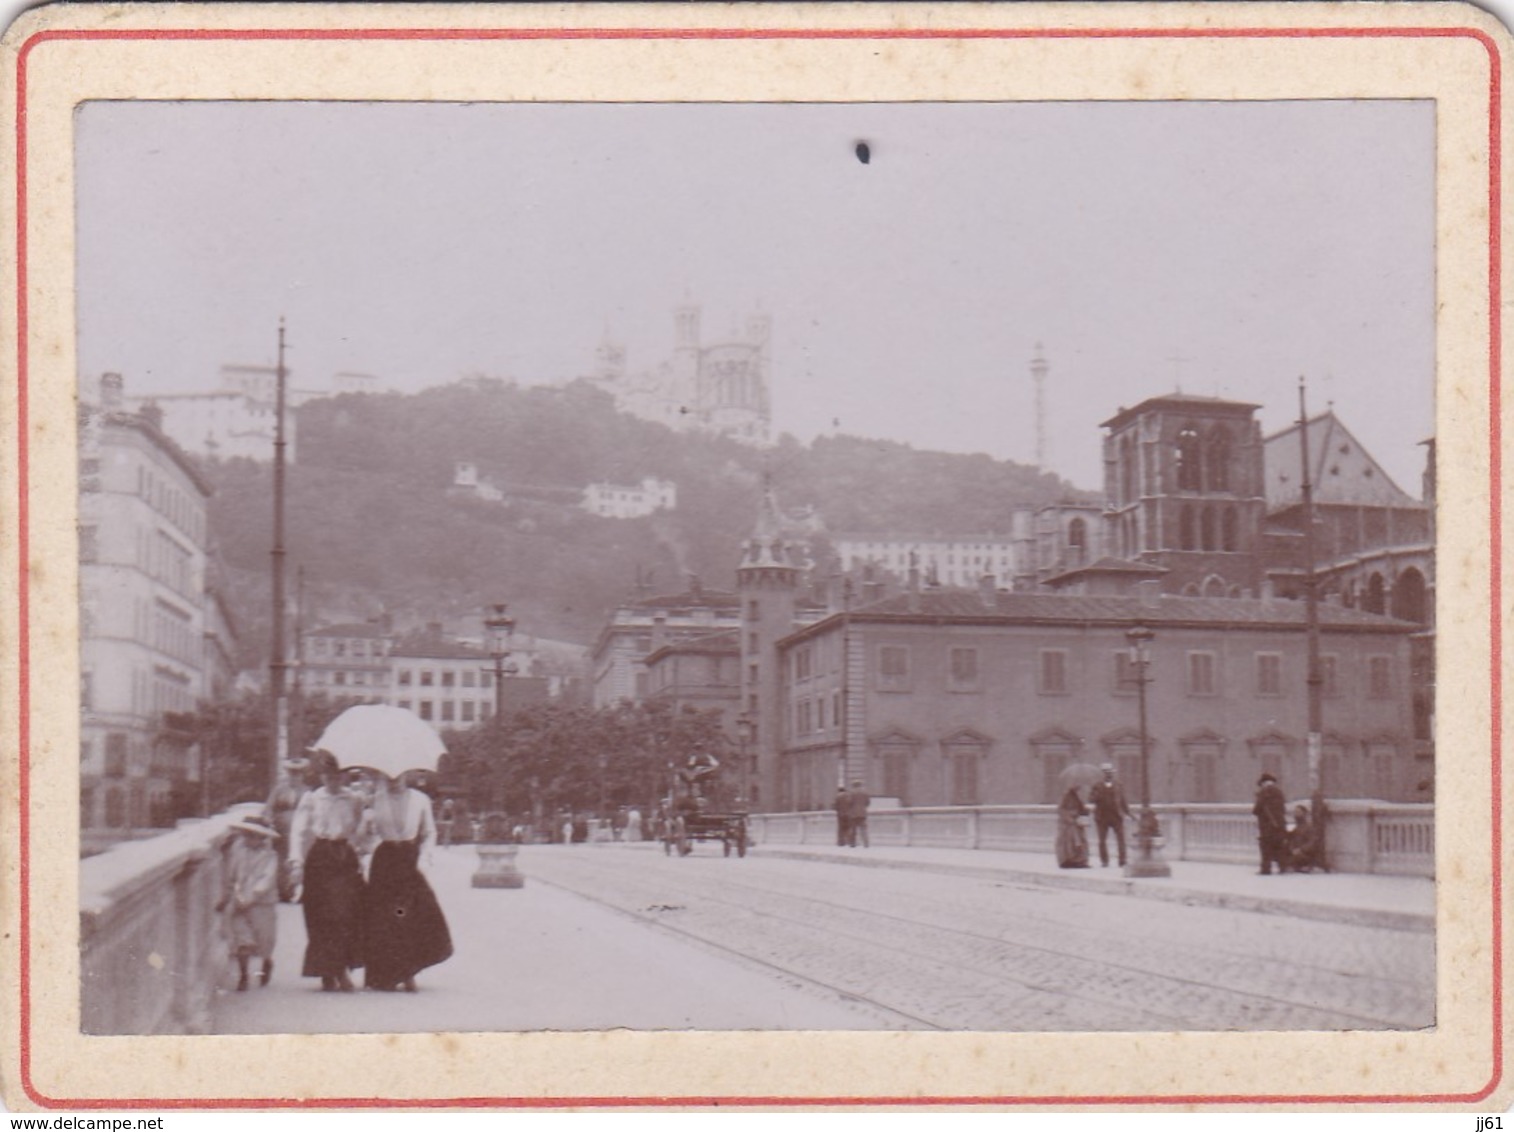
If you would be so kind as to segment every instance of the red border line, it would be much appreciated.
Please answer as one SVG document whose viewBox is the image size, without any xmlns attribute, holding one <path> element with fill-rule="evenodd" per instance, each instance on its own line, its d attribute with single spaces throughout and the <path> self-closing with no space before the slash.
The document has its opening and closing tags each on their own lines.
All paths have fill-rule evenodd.
<svg viewBox="0 0 1514 1132">
<path fill-rule="evenodd" d="M 21 1081 L 28 1098 L 45 1107 L 178 1110 L 227 1109 L 441 1108 L 633 1108 L 681 1106 L 843 1107 L 981 1105 L 1093 1106 L 1473 1103 L 1492 1094 L 1503 1074 L 1501 658 L 1501 324 L 1501 55 L 1493 38 L 1477 28 L 1417 27 L 1259 28 L 929 29 L 530 28 L 518 29 L 81 29 L 40 31 L 27 39 L 18 51 L 16 80 L 17 296 L 18 665 L 20 952 L 19 1008 Z M 391 40 L 471 41 L 696 40 L 709 41 L 804 40 L 1257 39 L 1472 38 L 1484 45 L 1489 57 L 1489 325 L 1491 670 L 1493 1073 L 1485 1087 L 1473 1093 L 1397 1094 L 1083 1096 L 885 1097 L 757 1097 L 691 1096 L 542 1098 L 538 1097 L 456 1097 L 427 1099 L 327 1098 L 154 1098 L 114 1099 L 48 1097 L 35 1087 L 31 1074 L 30 778 L 28 354 L 27 173 L 26 91 L 29 55 L 36 46 L 51 41 L 148 40 L 186 41 Z"/>
</svg>

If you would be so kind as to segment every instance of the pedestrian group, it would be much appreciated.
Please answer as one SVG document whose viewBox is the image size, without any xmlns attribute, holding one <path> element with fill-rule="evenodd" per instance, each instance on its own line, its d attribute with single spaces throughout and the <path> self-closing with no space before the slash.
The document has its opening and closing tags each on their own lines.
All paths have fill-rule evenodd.
<svg viewBox="0 0 1514 1132">
<path fill-rule="evenodd" d="M 261 816 L 230 823 L 237 837 L 229 844 L 223 896 L 216 909 L 226 915 L 226 929 L 239 969 L 238 991 L 248 989 L 250 960 L 261 959 L 260 985 L 267 985 L 272 973 L 278 899 L 301 903 L 307 937 L 302 976 L 320 979 L 322 991 L 354 991 L 352 972 L 363 969 L 365 989 L 416 991 L 416 974 L 449 958 L 454 953 L 449 928 L 424 871 L 439 832 L 429 796 L 400 777 L 345 772 L 331 753 L 317 750 L 312 759 L 290 759 Z M 310 777 L 320 784 L 306 789 Z"/>
</svg>

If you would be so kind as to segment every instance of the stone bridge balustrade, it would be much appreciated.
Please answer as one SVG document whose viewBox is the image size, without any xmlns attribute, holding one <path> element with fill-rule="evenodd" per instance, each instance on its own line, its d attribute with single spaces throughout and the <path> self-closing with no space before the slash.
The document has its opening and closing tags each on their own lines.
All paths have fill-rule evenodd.
<svg viewBox="0 0 1514 1132">
<path fill-rule="evenodd" d="M 89 1034 L 163 1034 L 208 1032 L 216 987 L 229 967 L 227 945 L 215 906 L 221 896 L 228 823 L 263 807 L 249 804 L 210 818 L 182 822 L 178 828 L 148 839 L 125 842 L 80 862 L 80 899 L 81 1029 Z"/>
<path fill-rule="evenodd" d="M 1056 834 L 1056 807 L 1044 805 L 970 806 L 870 810 L 868 817 L 869 837 L 873 845 L 996 850 L 1051 853 Z M 1329 800 L 1329 861 L 1334 872 L 1434 877 L 1434 804 L 1400 804 L 1361 800 Z M 1165 841 L 1163 856 L 1170 861 L 1253 864 L 1257 861 L 1256 824 L 1249 804 L 1155 804 Z M 752 814 L 748 823 L 755 844 L 835 844 L 837 819 L 833 810 L 798 813 Z M 1127 821 L 1127 839 L 1133 835 L 1134 821 Z"/>
</svg>

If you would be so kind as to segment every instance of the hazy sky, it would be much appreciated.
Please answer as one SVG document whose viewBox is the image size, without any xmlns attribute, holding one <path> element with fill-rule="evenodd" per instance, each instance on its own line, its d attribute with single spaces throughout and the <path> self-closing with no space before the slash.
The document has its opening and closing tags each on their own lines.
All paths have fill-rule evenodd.
<svg viewBox="0 0 1514 1132">
<path fill-rule="evenodd" d="M 1433 431 L 1433 105 L 1426 102 L 801 105 L 458 105 L 277 103 L 92 103 L 79 113 L 80 370 L 124 372 L 130 393 L 212 389 L 222 362 L 272 363 L 280 315 L 286 317 L 296 386 L 324 388 L 335 371 L 359 370 L 407 392 L 477 372 L 532 383 L 588 373 L 606 330 L 626 347 L 631 370 L 655 367 L 672 349 L 672 309 L 686 298 L 702 304 L 705 340 L 716 340 L 759 304 L 774 317 L 774 426 L 806 440 L 839 424 L 843 432 L 1032 462 L 1036 443 L 1029 361 L 1039 341 L 1048 360 L 1048 463 L 1084 488 L 1100 485 L 1100 423 L 1122 406 L 1175 389 L 1258 401 L 1267 432 L 1292 422 L 1298 376 L 1310 377 L 1312 411 L 1328 402 L 1403 488 L 1418 495 L 1424 440 Z M 868 165 L 853 152 L 862 138 L 872 148 Z"/>
</svg>

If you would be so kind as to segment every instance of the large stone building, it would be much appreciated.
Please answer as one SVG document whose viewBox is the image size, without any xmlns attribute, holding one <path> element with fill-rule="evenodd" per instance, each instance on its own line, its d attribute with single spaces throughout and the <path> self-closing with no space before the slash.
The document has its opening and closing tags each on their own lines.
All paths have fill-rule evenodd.
<svg viewBox="0 0 1514 1132">
<path fill-rule="evenodd" d="M 836 535 L 832 542 L 843 572 L 852 573 L 871 568 L 903 581 L 913 569 L 931 585 L 975 588 L 984 574 L 994 575 L 1007 589 L 1033 589 L 1047 579 L 1094 562 L 1107 552 L 1102 510 L 1099 504 L 1067 501 L 1037 506 L 1011 506 L 1006 509 L 1007 532 L 950 537 L 886 533 Z"/>
<path fill-rule="evenodd" d="M 182 450 L 164 434 L 151 412 L 128 412 L 121 376 L 107 373 L 95 389 L 82 382 L 80 397 L 80 469 L 81 827 L 86 848 L 98 847 L 142 829 L 166 825 L 192 811 L 203 771 L 191 735 L 173 727 L 172 718 L 227 690 L 235 626 L 220 597 L 207 592 L 207 501 L 211 489 Z"/>
<path fill-rule="evenodd" d="M 776 782 L 775 809 L 823 809 L 842 777 L 862 779 L 874 795 L 916 806 L 1056 801 L 1058 775 L 1068 763 L 1113 761 L 1133 794 L 1140 783 L 1137 692 L 1125 633 L 1139 623 L 1153 630 L 1148 706 L 1153 801 L 1219 802 L 1249 799 L 1258 773 L 1271 770 L 1293 792 L 1307 790 L 1304 605 L 1281 599 L 1201 599 L 1159 594 L 1154 585 L 1142 594 L 1116 597 L 941 590 L 909 593 L 832 616 L 780 639 L 772 663 L 779 673 L 777 763 L 763 769 Z M 1324 782 L 1328 795 L 1422 801 L 1429 768 L 1413 756 L 1408 695 L 1411 624 L 1332 605 L 1321 610 L 1325 692 Z"/>
<path fill-rule="evenodd" d="M 152 404 L 160 414 L 162 430 L 187 452 L 199 457 L 224 459 L 243 458 L 269 462 L 273 461 L 277 415 L 277 367 L 262 365 L 222 364 L 216 388 L 197 392 L 140 394 L 130 399 L 136 409 Z M 374 375 L 344 371 L 333 375 L 328 390 L 294 387 L 293 371 L 286 369 L 284 437 L 286 461 L 297 462 L 297 406 L 313 400 L 346 393 L 378 392 L 381 384 Z"/>
<path fill-rule="evenodd" d="M 648 657 L 668 644 L 738 627 L 740 620 L 737 596 L 727 591 L 706 590 L 696 577 L 688 590 L 673 594 L 638 594 L 616 608 L 589 652 L 593 707 L 605 707 L 621 701 L 641 702 L 651 691 L 647 669 Z"/>
<path fill-rule="evenodd" d="M 700 307 L 686 303 L 674 311 L 674 344 L 671 356 L 652 370 L 630 372 L 625 349 L 606 337 L 596 350 L 593 383 L 613 396 L 618 410 L 683 431 L 709 432 L 754 444 L 767 444 L 771 430 L 770 382 L 772 325 L 770 316 L 759 311 L 748 315 L 745 325 L 711 341 L 702 334 Z"/>
<path fill-rule="evenodd" d="M 620 610 L 596 649 L 598 686 L 635 698 L 648 694 L 720 712 L 734 740 L 739 720 L 754 760 L 755 804 L 769 810 L 824 808 L 842 779 L 861 778 L 875 796 L 914 805 L 1054 802 L 1057 776 L 1069 762 L 1116 762 L 1132 791 L 1139 781 L 1137 714 L 1126 632 L 1140 623 L 1155 632 L 1149 678 L 1153 800 L 1215 803 L 1248 798 L 1261 770 L 1271 770 L 1295 793 L 1307 790 L 1307 648 L 1301 501 L 1287 490 L 1287 467 L 1299 467 L 1297 429 L 1263 440 L 1251 404 L 1172 394 L 1121 411 L 1106 424 L 1106 503 L 1020 508 L 1009 537 L 954 540 L 879 535 L 836 540 L 848 578 L 824 609 L 801 607 L 810 563 L 767 490 L 736 567 L 736 589 L 693 618 L 689 594 Z M 1324 719 L 1321 775 L 1326 796 L 1412 801 L 1432 796 L 1434 768 L 1431 743 L 1433 548 L 1430 505 L 1399 492 L 1330 413 L 1312 421 L 1316 511 Z"/>
<path fill-rule="evenodd" d="M 273 460 L 276 424 L 276 368 L 266 366 L 222 365 L 217 388 L 201 392 L 141 395 L 132 399 L 137 407 L 154 404 L 162 415 L 162 428 L 184 451 L 207 458 L 247 458 L 262 461 Z M 293 401 L 286 389 L 285 458 L 294 463 L 297 448 Z"/>
<path fill-rule="evenodd" d="M 307 694 L 324 694 L 332 699 L 387 704 L 410 710 L 439 729 L 464 729 L 491 719 L 497 703 L 492 656 L 477 645 L 446 636 L 438 622 L 412 633 L 398 635 L 383 621 L 328 625 L 300 634 L 300 685 Z M 512 652 L 498 699 L 506 713 L 563 694 L 566 683 L 539 654 L 542 643 L 534 641 Z"/>
</svg>

